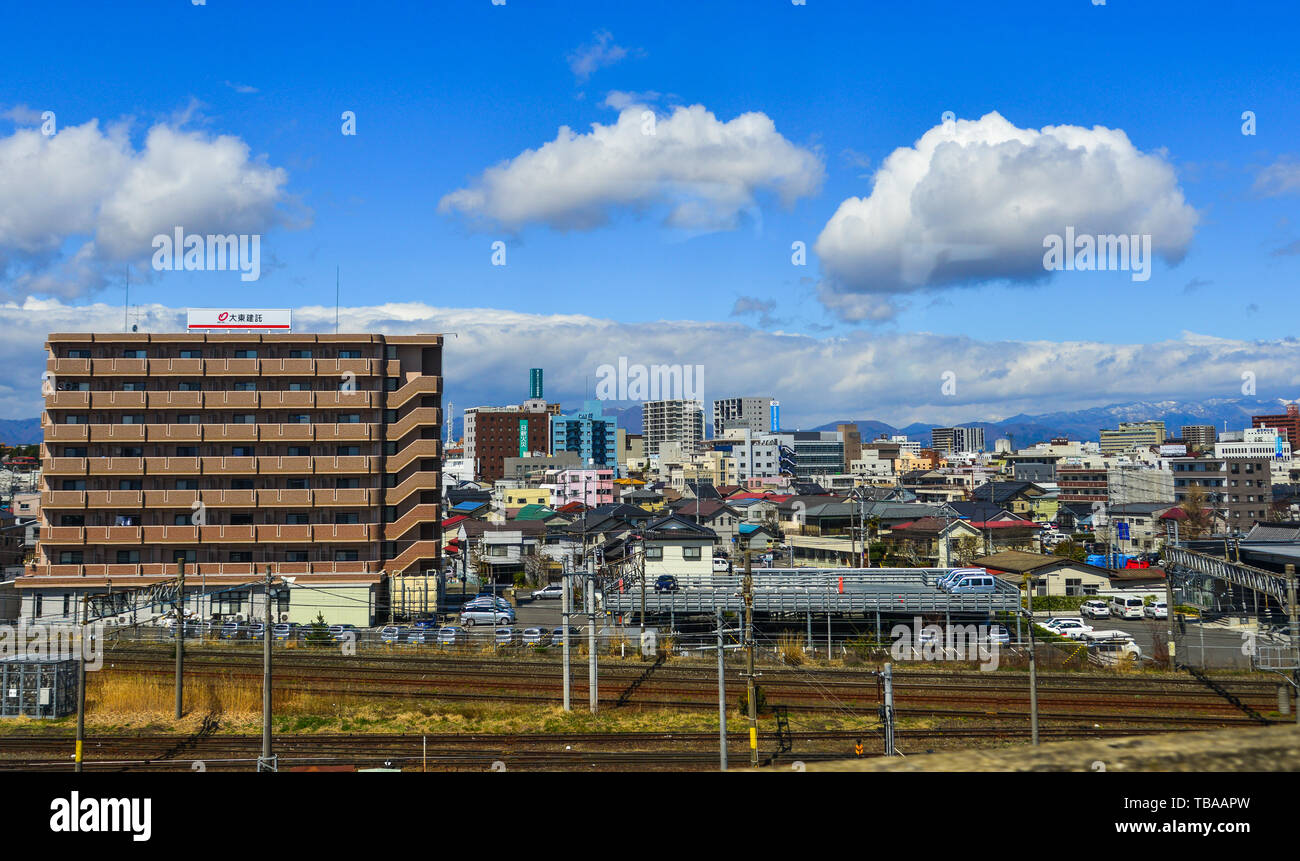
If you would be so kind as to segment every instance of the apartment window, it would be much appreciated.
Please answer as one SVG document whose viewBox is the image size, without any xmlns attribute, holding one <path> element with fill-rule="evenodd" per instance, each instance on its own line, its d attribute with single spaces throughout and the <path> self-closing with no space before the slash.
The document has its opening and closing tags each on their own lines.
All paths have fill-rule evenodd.
<svg viewBox="0 0 1300 861">
<path fill-rule="evenodd" d="M 197 391 L 201 390 L 201 386 L 198 382 L 184 381 L 178 382 L 178 391 Z"/>
<path fill-rule="evenodd" d="M 289 358 L 294 359 L 312 359 L 312 351 L 299 349 L 300 350 L 289 350 Z"/>
<path fill-rule="evenodd" d="M 233 424 L 256 424 L 256 414 L 235 414 L 233 417 Z"/>
<path fill-rule="evenodd" d="M 652 561 L 661 561 L 663 558 L 663 547 L 645 547 L 645 559 Z"/>
<path fill-rule="evenodd" d="M 198 350 L 181 350 L 179 356 L 181 359 L 198 359 L 202 358 L 202 353 Z"/>
<path fill-rule="evenodd" d="M 299 382 L 291 382 L 288 387 L 288 391 L 309 391 L 310 387 L 306 384 Z"/>
<path fill-rule="evenodd" d="M 251 479 L 237 478 L 231 480 L 231 489 L 237 490 L 254 489 L 254 481 Z"/>
<path fill-rule="evenodd" d="M 358 561 L 358 551 L 354 549 L 348 549 L 344 550 L 336 550 L 334 557 L 335 561 L 352 562 Z"/>
<path fill-rule="evenodd" d="M 146 391 L 146 384 L 143 382 L 123 382 L 121 390 L 124 391 Z"/>
<path fill-rule="evenodd" d="M 177 564 L 181 562 L 188 564 L 194 564 L 197 559 L 197 550 L 175 550 L 173 553 L 173 564 Z"/>
<path fill-rule="evenodd" d="M 309 523 L 309 515 L 305 513 L 290 513 L 286 515 L 285 523 L 292 525 L 304 525 Z"/>
<path fill-rule="evenodd" d="M 396 360 L 398 357 L 398 351 L 396 346 L 392 345 L 386 345 L 386 358 L 389 360 Z"/>
<path fill-rule="evenodd" d="M 339 359 L 361 359 L 361 350 L 339 350 Z"/>
<path fill-rule="evenodd" d="M 286 482 L 287 489 L 308 489 L 308 479 L 304 478 L 289 478 Z"/>
<path fill-rule="evenodd" d="M 341 414 L 338 418 L 338 423 L 360 423 L 360 414 Z"/>
<path fill-rule="evenodd" d="M 88 416 L 73 414 L 65 417 L 64 423 L 69 424 L 88 424 Z"/>
<path fill-rule="evenodd" d="M 87 451 L 86 447 L 63 447 L 63 457 L 72 457 L 83 458 L 87 456 Z"/>
<path fill-rule="evenodd" d="M 177 422 L 180 424 L 202 424 L 202 418 L 200 414 L 182 414 L 178 416 Z"/>
<path fill-rule="evenodd" d="M 60 523 L 61 526 L 70 527 L 84 527 L 84 515 L 65 515 L 67 514 L 61 516 Z"/>
<path fill-rule="evenodd" d="M 234 357 L 238 359 L 254 359 L 258 358 L 257 351 L 252 349 L 234 350 Z"/>
<path fill-rule="evenodd" d="M 353 489 L 360 488 L 359 479 L 355 478 L 337 478 L 336 481 L 335 487 L 341 489 Z"/>
<path fill-rule="evenodd" d="M 83 551 L 61 551 L 59 555 L 60 564 L 83 564 Z"/>
<path fill-rule="evenodd" d="M 252 556 L 252 552 L 248 551 L 231 551 L 229 555 L 229 561 L 233 563 L 250 563 L 253 561 Z"/>
<path fill-rule="evenodd" d="M 311 424 L 311 419 L 310 414 L 292 414 L 288 416 L 288 423 L 301 424 Z"/>
<path fill-rule="evenodd" d="M 143 350 L 124 350 L 122 354 L 122 358 L 129 359 L 142 359 L 146 358 L 146 352 Z"/>
<path fill-rule="evenodd" d="M 336 513 L 334 521 L 337 524 L 355 524 L 359 523 L 358 516 L 356 513 Z"/>
<path fill-rule="evenodd" d="M 229 518 L 230 525 L 253 525 L 253 515 L 250 513 L 232 513 Z"/>
<path fill-rule="evenodd" d="M 360 456 L 360 447 L 355 445 L 342 445 L 337 447 L 336 452 L 336 456 Z"/>
<path fill-rule="evenodd" d="M 197 491 L 199 488 L 197 479 L 176 479 L 175 489 L 179 490 L 190 490 Z"/>
<path fill-rule="evenodd" d="M 175 452 L 175 457 L 198 457 L 198 446 L 177 446 Z"/>
<path fill-rule="evenodd" d="M 193 525 L 191 522 L 191 514 L 177 514 L 173 516 L 173 525 L 178 526 L 186 526 Z"/>
<path fill-rule="evenodd" d="M 299 551 L 291 550 L 286 552 L 286 561 L 291 562 L 305 562 L 309 561 L 307 551 Z"/>
<path fill-rule="evenodd" d="M 288 456 L 306 457 L 310 455 L 310 447 L 306 446 L 291 446 L 287 448 Z"/>
<path fill-rule="evenodd" d="M 116 550 L 116 564 L 138 564 L 140 561 L 140 554 L 138 550 Z"/>
<path fill-rule="evenodd" d="M 91 355 L 89 350 L 81 349 L 73 349 L 68 351 L 67 358 L 78 359 L 90 359 Z"/>
<path fill-rule="evenodd" d="M 248 392 L 252 392 L 257 390 L 255 382 L 247 381 L 243 381 L 234 383 L 234 391 Z"/>
<path fill-rule="evenodd" d="M 699 560 L 701 557 L 701 548 L 697 547 L 684 547 L 682 552 L 683 554 L 683 559 L 688 560 Z"/>
<path fill-rule="evenodd" d="M 123 457 L 139 458 L 143 456 L 143 447 L 122 447 L 118 456 Z"/>
<path fill-rule="evenodd" d="M 231 450 L 231 456 L 236 457 L 254 457 L 254 451 L 251 446 L 234 446 Z"/>
<path fill-rule="evenodd" d="M 121 417 L 120 423 L 130 425 L 145 424 L 145 418 L 143 415 L 135 414 L 126 414 Z"/>
<path fill-rule="evenodd" d="M 127 491 L 135 491 L 142 490 L 142 480 L 138 479 L 120 479 L 118 483 L 118 490 Z"/>
<path fill-rule="evenodd" d="M 211 596 L 215 613 L 222 615 L 238 614 L 243 612 L 243 603 L 249 599 L 249 590 L 241 590 L 237 591 L 218 591 Z"/>
</svg>

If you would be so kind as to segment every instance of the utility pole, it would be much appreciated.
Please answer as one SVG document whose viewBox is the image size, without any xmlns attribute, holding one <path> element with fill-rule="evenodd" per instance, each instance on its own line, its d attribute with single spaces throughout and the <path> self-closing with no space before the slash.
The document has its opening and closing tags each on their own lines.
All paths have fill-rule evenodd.
<svg viewBox="0 0 1300 861">
<path fill-rule="evenodd" d="M 265 573 L 264 594 L 264 627 L 263 631 L 264 647 L 262 753 L 259 763 L 259 770 L 271 770 L 271 751 L 272 743 L 271 726 L 272 704 L 272 636 L 270 621 L 271 617 L 271 590 L 272 578 L 271 567 L 268 563 Z"/>
<path fill-rule="evenodd" d="M 586 592 L 588 616 L 589 676 L 589 709 L 594 716 L 598 711 L 597 647 L 596 625 L 594 553 L 585 553 L 584 546 L 586 569 Z"/>
<path fill-rule="evenodd" d="M 176 612 L 175 677 L 175 718 L 179 720 L 183 715 L 183 672 L 184 650 L 184 622 L 183 613 L 184 601 L 185 569 L 186 563 L 183 557 L 178 562 L 178 599 L 175 605 Z"/>
<path fill-rule="evenodd" d="M 725 657 L 723 630 L 723 615 L 720 608 L 717 612 L 717 657 L 720 757 L 720 771 L 728 771 L 728 737 L 726 708 Z"/>
<path fill-rule="evenodd" d="M 1296 667 L 1292 672 L 1295 678 L 1297 694 L 1296 721 L 1300 725 L 1300 626 L 1298 622 L 1297 593 L 1296 566 L 1288 563 L 1284 568 L 1287 580 L 1288 598 L 1289 632 L 1289 638 Z"/>
<path fill-rule="evenodd" d="M 1037 684 L 1036 662 L 1034 632 L 1034 620 L 1032 603 L 1033 587 L 1033 577 L 1031 573 L 1026 579 L 1027 609 L 1028 617 L 1029 653 L 1030 714 L 1032 744 L 1037 746 L 1039 742 Z"/>
<path fill-rule="evenodd" d="M 83 769 L 84 728 L 86 684 L 86 632 L 88 613 L 89 593 L 83 593 L 82 597 L 81 630 L 78 667 L 78 689 L 75 755 L 75 772 L 80 773 Z"/>
<path fill-rule="evenodd" d="M 569 638 L 570 622 L 570 572 L 562 569 L 562 645 L 563 667 L 563 711 L 571 711 L 570 645 Z M 567 564 L 563 567 L 567 570 Z"/>
<path fill-rule="evenodd" d="M 645 552 L 645 539 L 643 534 L 641 537 L 640 578 L 640 634 L 641 652 L 643 660 L 647 658 L 644 648 L 646 628 L 645 618 L 646 614 L 646 586 L 647 570 Z"/>
<path fill-rule="evenodd" d="M 1175 623 L 1174 602 L 1173 598 L 1172 575 L 1167 568 L 1165 574 L 1165 582 L 1167 617 L 1167 645 L 1170 670 L 1176 669 L 1177 664 L 1176 660 Z"/>
<path fill-rule="evenodd" d="M 745 553 L 745 571 L 743 586 L 746 620 L 746 644 L 748 655 L 748 670 L 746 674 L 747 686 L 747 698 L 751 755 L 751 767 L 756 769 L 758 765 L 757 719 L 754 663 L 755 659 L 753 628 L 753 600 L 752 551 L 747 549 Z"/>
<path fill-rule="evenodd" d="M 882 719 L 885 741 L 885 756 L 890 757 L 895 756 L 894 726 L 894 707 L 892 673 L 892 664 L 886 663 L 882 671 L 883 693 Z"/>
</svg>

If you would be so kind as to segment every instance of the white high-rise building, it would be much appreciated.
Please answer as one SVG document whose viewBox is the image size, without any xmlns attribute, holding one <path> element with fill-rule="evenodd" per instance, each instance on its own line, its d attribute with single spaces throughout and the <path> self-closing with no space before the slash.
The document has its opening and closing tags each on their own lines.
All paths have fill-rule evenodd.
<svg viewBox="0 0 1300 861">
<path fill-rule="evenodd" d="M 658 457 L 661 443 L 676 442 L 681 444 L 682 451 L 689 454 L 697 451 L 704 437 L 703 407 L 701 401 L 689 400 L 646 401 L 643 405 L 643 431 L 646 457 Z"/>
<path fill-rule="evenodd" d="M 714 437 L 721 437 L 727 430 L 747 429 L 755 434 L 774 432 L 778 430 L 779 402 L 771 398 L 757 397 L 737 397 L 715 400 L 713 404 L 713 429 Z"/>
</svg>

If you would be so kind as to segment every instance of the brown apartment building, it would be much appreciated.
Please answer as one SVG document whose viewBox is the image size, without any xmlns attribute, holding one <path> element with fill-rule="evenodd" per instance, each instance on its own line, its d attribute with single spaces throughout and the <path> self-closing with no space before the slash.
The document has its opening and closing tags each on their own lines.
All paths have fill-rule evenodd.
<svg viewBox="0 0 1300 861">
<path fill-rule="evenodd" d="M 35 563 L 18 582 L 26 619 L 62 617 L 83 593 L 116 592 L 177 576 L 179 561 L 186 561 L 187 590 L 206 591 L 193 608 L 203 617 L 261 617 L 260 599 L 248 588 L 267 571 L 292 576 L 294 588 L 277 590 L 276 620 L 310 622 L 320 613 L 331 623 L 371 624 L 386 612 L 390 575 L 423 575 L 440 567 L 441 335 L 193 334 L 111 334 L 55 333 L 47 340 L 40 545 Z"/>
<path fill-rule="evenodd" d="M 1279 430 L 1285 432 L 1294 452 L 1300 448 L 1300 404 L 1289 404 L 1285 415 L 1252 416 L 1252 428 L 1267 428 Z"/>
</svg>

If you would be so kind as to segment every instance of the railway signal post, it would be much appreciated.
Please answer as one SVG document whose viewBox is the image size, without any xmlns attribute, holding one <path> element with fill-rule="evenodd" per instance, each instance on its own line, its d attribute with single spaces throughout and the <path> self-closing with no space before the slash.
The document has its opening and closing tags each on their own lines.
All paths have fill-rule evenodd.
<svg viewBox="0 0 1300 861">
<path fill-rule="evenodd" d="M 751 767 L 756 769 L 758 764 L 757 713 L 756 707 L 754 635 L 753 630 L 753 587 L 751 550 L 746 549 L 745 554 L 745 572 L 743 582 L 743 590 L 745 609 L 746 646 L 748 654 L 746 679 L 747 685 L 747 699 L 751 756 Z"/>
<path fill-rule="evenodd" d="M 1034 579 L 1031 574 L 1026 576 L 1027 613 L 1028 621 L 1029 654 L 1030 715 L 1032 744 L 1036 746 L 1039 742 L 1037 680 L 1034 629 L 1034 620 L 1032 602 Z"/>
<path fill-rule="evenodd" d="M 273 771 L 271 747 L 272 681 L 272 658 L 271 591 L 272 579 L 271 566 L 267 564 L 264 585 L 264 624 L 263 629 L 264 651 L 262 751 L 258 763 L 258 771 Z"/>
<path fill-rule="evenodd" d="M 175 718 L 179 720 L 183 715 L 183 673 L 184 651 L 184 591 L 186 562 L 183 558 L 178 561 L 178 587 L 177 600 L 174 605 L 176 614 L 175 621 L 176 640 L 175 663 Z"/>
</svg>

